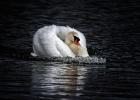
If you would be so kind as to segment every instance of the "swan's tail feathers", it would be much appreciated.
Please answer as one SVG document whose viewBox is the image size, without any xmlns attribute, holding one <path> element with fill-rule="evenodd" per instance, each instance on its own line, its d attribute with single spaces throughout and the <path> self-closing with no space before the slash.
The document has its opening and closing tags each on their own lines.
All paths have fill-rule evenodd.
<svg viewBox="0 0 140 100">
<path fill-rule="evenodd" d="M 37 57 L 37 55 L 33 52 L 32 52 L 29 54 L 33 57 Z"/>
</svg>

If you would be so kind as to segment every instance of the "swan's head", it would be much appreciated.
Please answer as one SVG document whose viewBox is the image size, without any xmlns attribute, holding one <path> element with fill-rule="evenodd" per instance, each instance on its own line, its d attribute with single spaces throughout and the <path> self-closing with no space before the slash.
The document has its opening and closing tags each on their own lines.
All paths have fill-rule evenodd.
<svg viewBox="0 0 140 100">
<path fill-rule="evenodd" d="M 79 33 L 73 32 L 69 32 L 66 37 L 65 40 L 65 42 L 76 56 L 80 56 L 85 57 L 89 56 L 87 50 L 87 48 L 86 47 L 82 47 L 81 43 L 80 45 L 80 40 L 81 40 L 78 34 Z"/>
</svg>

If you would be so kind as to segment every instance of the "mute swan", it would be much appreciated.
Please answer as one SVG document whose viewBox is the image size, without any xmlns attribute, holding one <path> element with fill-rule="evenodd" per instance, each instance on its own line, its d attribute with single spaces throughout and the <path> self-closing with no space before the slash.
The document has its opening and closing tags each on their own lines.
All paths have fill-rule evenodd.
<svg viewBox="0 0 140 100">
<path fill-rule="evenodd" d="M 42 28 L 39 29 L 35 34 L 33 38 L 33 53 L 31 53 L 32 56 L 47 57 L 65 57 L 69 56 L 70 57 L 74 57 L 78 56 L 85 57 L 89 56 L 87 51 L 86 44 L 86 40 L 83 34 L 75 29 L 68 26 L 67 27 L 63 26 L 49 25 L 51 26 L 46 26 Z"/>
</svg>

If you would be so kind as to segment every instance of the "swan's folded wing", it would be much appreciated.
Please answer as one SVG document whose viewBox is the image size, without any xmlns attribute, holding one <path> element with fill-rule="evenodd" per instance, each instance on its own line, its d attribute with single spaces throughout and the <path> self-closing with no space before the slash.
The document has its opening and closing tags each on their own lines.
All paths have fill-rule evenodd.
<svg viewBox="0 0 140 100">
<path fill-rule="evenodd" d="M 74 53 L 70 50 L 70 49 L 63 41 L 58 38 L 56 40 L 56 47 L 57 49 L 63 57 L 67 57 L 67 56 L 71 57 L 75 57 Z"/>
</svg>

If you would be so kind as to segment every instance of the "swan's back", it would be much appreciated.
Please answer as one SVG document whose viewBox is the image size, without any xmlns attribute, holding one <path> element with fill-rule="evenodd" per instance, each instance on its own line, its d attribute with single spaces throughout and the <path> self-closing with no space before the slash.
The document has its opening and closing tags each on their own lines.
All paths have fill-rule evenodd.
<svg viewBox="0 0 140 100">
<path fill-rule="evenodd" d="M 39 29 L 35 34 L 33 38 L 33 48 L 34 54 L 38 55 L 36 56 L 45 57 L 55 57 L 53 56 L 60 57 L 67 57 L 65 56 L 75 57 L 75 55 L 65 43 L 64 41 L 67 34 L 72 31 L 78 33 L 79 39 L 80 37 L 80 42 L 81 46 L 86 47 L 86 41 L 84 35 L 78 31 L 74 29 L 67 26 L 68 27 L 62 26 L 50 25 L 52 26 L 46 26 L 42 28 Z"/>
</svg>

